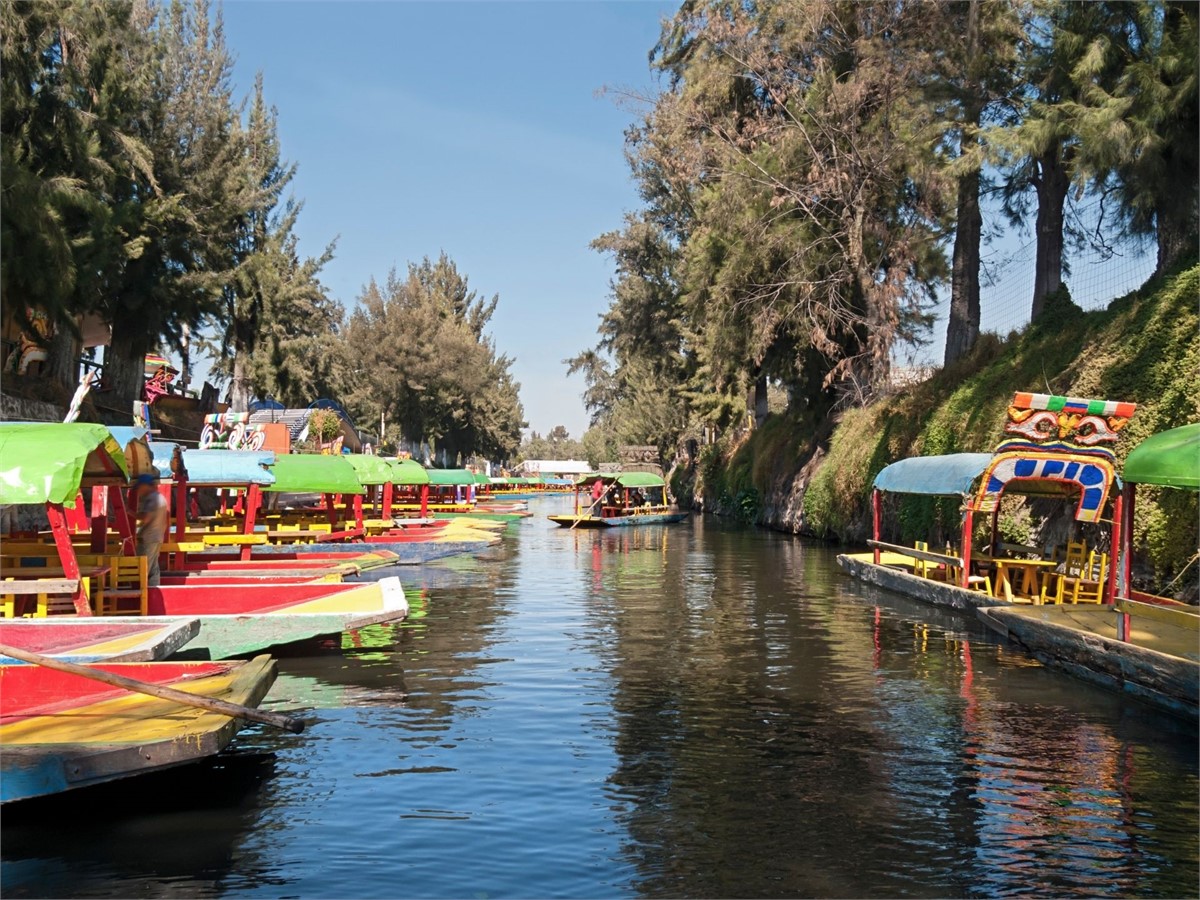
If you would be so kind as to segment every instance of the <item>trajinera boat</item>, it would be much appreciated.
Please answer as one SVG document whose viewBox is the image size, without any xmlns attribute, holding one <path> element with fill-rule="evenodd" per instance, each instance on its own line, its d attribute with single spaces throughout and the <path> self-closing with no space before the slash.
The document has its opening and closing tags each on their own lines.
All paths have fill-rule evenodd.
<svg viewBox="0 0 1200 900">
<path fill-rule="evenodd" d="M 596 473 L 583 476 L 575 483 L 575 508 L 573 514 L 548 516 L 550 520 L 563 527 L 597 528 L 679 523 L 686 519 L 689 513 L 669 504 L 666 484 L 662 476 L 648 472 L 621 472 L 617 473 Z"/>
<path fill-rule="evenodd" d="M 241 719 L 120 688 L 34 665 L 0 665 L 0 803 L 36 798 L 190 763 L 216 754 L 226 747 L 244 724 Z M 116 663 L 104 662 L 93 669 L 246 707 L 258 707 L 276 678 L 276 664 L 268 656 L 260 656 L 247 661 Z"/>
<path fill-rule="evenodd" d="M 408 605 L 399 581 L 392 576 L 373 583 L 347 584 L 314 580 L 310 575 L 292 572 L 283 580 L 260 572 L 228 571 L 219 576 L 187 572 L 181 577 L 169 566 L 159 586 L 148 585 L 147 560 L 133 553 L 132 517 L 123 492 L 132 474 L 150 474 L 150 450 L 141 439 L 129 441 L 125 451 L 106 427 L 90 424 L 0 424 L 0 449 L 6 464 L 0 484 L 0 504 L 46 508 L 50 531 L 9 532 L 0 553 L 0 618 L 11 619 L 31 617 L 48 623 L 65 618 L 120 620 L 161 625 L 200 619 L 200 635 L 189 642 L 186 652 L 217 658 L 250 654 L 266 648 L 404 618 Z M 164 556 L 180 555 L 184 546 L 169 541 L 162 546 Z M 116 520 L 118 536 L 110 536 L 109 517 Z M 84 491 L 91 495 L 91 504 L 85 504 Z"/>
</svg>

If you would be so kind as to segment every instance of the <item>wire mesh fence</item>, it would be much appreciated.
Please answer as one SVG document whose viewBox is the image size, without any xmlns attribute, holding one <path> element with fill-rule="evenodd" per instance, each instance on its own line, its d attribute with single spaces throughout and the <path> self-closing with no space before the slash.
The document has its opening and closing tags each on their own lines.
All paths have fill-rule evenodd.
<svg viewBox="0 0 1200 900">
<path fill-rule="evenodd" d="M 1112 223 L 1105 220 L 1102 200 L 1094 200 L 1069 210 L 1073 236 L 1064 249 L 1065 265 L 1064 279 L 1074 303 L 1085 310 L 1103 309 L 1114 300 L 1141 286 L 1152 275 L 1156 262 L 1156 249 L 1153 240 L 1132 236 L 1114 237 L 1111 233 Z M 1035 273 L 1036 241 L 1033 235 L 1009 231 L 984 251 L 981 269 L 981 331 L 1005 335 L 1026 326 L 1030 322 Z M 936 318 L 929 342 L 918 348 L 908 348 L 896 358 L 899 371 L 923 369 L 940 364 L 943 357 L 950 298 L 946 289 L 929 312 Z"/>
</svg>

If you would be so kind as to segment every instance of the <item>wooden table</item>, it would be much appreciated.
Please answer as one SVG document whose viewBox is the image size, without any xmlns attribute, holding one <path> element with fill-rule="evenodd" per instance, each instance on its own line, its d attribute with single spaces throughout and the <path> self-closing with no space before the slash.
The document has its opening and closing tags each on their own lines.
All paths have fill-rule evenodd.
<svg viewBox="0 0 1200 900">
<path fill-rule="evenodd" d="M 277 543 L 281 544 L 303 542 L 311 542 L 316 539 L 331 534 L 326 530 L 276 530 L 268 533 L 272 543 Z"/>
<path fill-rule="evenodd" d="M 1027 599 L 1036 604 L 1041 604 L 1038 570 L 1051 569 L 1059 565 L 1057 561 L 1040 559 L 1016 559 L 979 556 L 972 560 L 992 564 L 996 569 L 996 583 L 994 587 L 997 594 L 1003 593 L 1004 599 L 1011 604 L 1018 599 Z M 1014 574 L 1020 576 L 1020 595 L 1014 594 L 1012 582 Z"/>
<path fill-rule="evenodd" d="M 268 543 L 268 536 L 264 533 L 243 534 L 232 532 L 217 532 L 213 533 L 205 533 L 202 537 L 203 543 L 207 546 L 230 546 L 259 545 Z"/>
</svg>

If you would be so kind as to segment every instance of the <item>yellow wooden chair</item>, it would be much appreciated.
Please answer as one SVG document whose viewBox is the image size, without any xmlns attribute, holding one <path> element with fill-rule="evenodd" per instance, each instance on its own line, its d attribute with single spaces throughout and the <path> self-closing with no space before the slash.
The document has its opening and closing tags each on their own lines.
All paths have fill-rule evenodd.
<svg viewBox="0 0 1200 900">
<path fill-rule="evenodd" d="M 99 597 L 93 599 L 93 605 L 99 615 L 148 614 L 148 559 L 142 556 L 110 558 L 112 564 L 105 587 Z"/>
<path fill-rule="evenodd" d="M 1045 573 L 1042 579 L 1039 596 L 1042 603 L 1063 603 L 1065 583 L 1069 580 L 1080 578 L 1088 562 L 1088 550 L 1085 542 L 1067 542 L 1064 552 L 1064 562 L 1054 571 Z"/>
<path fill-rule="evenodd" d="M 928 561 L 918 557 L 914 557 L 913 574 L 923 578 L 930 578 L 929 571 L 932 564 Z M 916 541 L 913 548 L 918 551 L 928 552 L 928 542 Z"/>
<path fill-rule="evenodd" d="M 1059 599 L 1055 602 L 1086 603 L 1101 604 L 1108 563 L 1108 555 L 1091 551 L 1076 577 L 1065 576 L 1058 581 Z"/>
<path fill-rule="evenodd" d="M 993 586 L 989 575 L 982 575 L 968 574 L 966 581 L 966 589 L 973 591 L 985 593 L 988 597 L 994 597 Z M 962 567 L 952 566 L 947 566 L 947 583 L 956 586 L 962 586 Z"/>
</svg>

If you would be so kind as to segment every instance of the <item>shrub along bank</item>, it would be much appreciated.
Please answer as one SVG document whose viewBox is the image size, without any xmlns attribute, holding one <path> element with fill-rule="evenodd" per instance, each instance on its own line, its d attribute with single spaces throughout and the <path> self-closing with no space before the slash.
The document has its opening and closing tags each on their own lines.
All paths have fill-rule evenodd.
<svg viewBox="0 0 1200 900">
<path fill-rule="evenodd" d="M 1150 434 L 1200 419 L 1199 266 L 1194 264 L 1150 282 L 1101 311 L 1083 312 L 1063 289 L 1034 324 L 1004 339 L 985 334 L 969 356 L 930 378 L 866 407 L 844 412 L 836 422 L 814 422 L 792 413 L 772 417 L 737 445 L 723 442 L 704 448 L 694 466 L 675 475 L 676 496 L 693 497 L 698 506 L 786 531 L 857 543 L 869 536 L 871 484 L 878 471 L 891 462 L 909 456 L 992 450 L 1000 439 L 1007 406 L 1016 390 L 1137 402 L 1138 408 L 1117 451 L 1121 458 Z M 1196 493 L 1144 487 L 1139 493 L 1134 539 L 1138 560 L 1134 582 L 1178 595 L 1195 597 L 1198 507 Z M 956 531 L 959 515 L 955 500 L 890 497 L 886 516 L 893 539 L 944 541 Z M 1006 539 L 1026 543 L 1057 539 L 1065 526 L 1059 504 L 1013 501 L 1002 506 L 1001 530 Z"/>
</svg>

